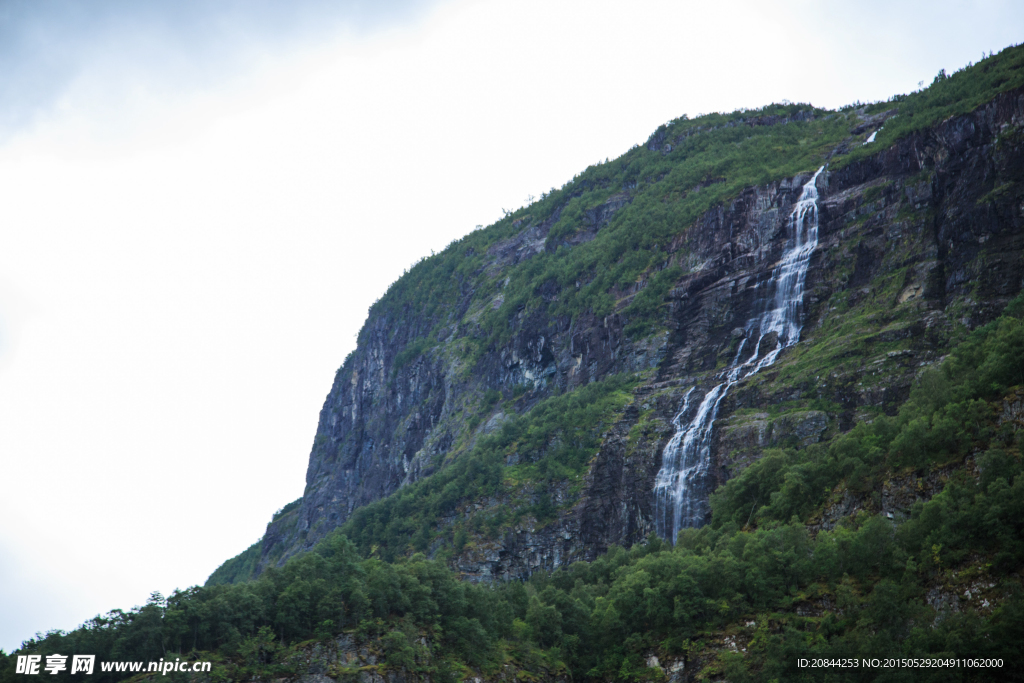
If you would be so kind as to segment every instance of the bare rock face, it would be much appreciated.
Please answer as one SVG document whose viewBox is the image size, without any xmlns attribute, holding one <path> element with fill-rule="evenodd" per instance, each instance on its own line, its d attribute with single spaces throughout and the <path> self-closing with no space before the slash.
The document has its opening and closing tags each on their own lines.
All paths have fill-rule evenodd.
<svg viewBox="0 0 1024 683">
<path fill-rule="evenodd" d="M 785 223 L 810 173 L 744 191 L 684 227 L 666 249 L 683 272 L 665 300 L 664 330 L 639 341 L 628 338 L 623 313 L 562 319 L 528 311 L 516 311 L 509 320 L 513 333 L 507 343 L 487 350 L 469 373 L 463 359 L 439 346 L 402 360 L 402 350 L 441 326 L 441 341 L 456 340 L 473 331 L 472 288 L 466 283 L 461 306 L 439 321 L 408 310 L 398 319 L 370 317 L 358 348 L 339 371 L 322 410 L 310 458 L 302 505 L 269 525 L 262 546 L 261 570 L 309 547 L 346 520 L 353 510 L 432 473 L 482 432 L 495 429 L 503 418 L 493 413 L 478 425 L 469 422 L 468 411 L 489 388 L 506 391 L 528 382 L 540 398 L 622 372 L 647 372 L 627 409 L 607 431 L 580 490 L 555 521 L 540 528 L 528 520 L 451 558 L 452 566 L 474 579 L 513 578 L 595 556 L 614 544 L 630 546 L 653 532 L 652 487 L 686 389 L 694 386 L 706 390 L 741 339 L 785 246 Z M 819 242 L 808 269 L 801 340 L 770 368 L 736 386 L 723 402 L 715 428 L 712 483 L 721 484 L 774 446 L 803 448 L 871 416 L 896 410 L 922 368 L 939 361 L 956 335 L 992 320 L 1020 290 L 1024 263 L 1024 205 L 1012 193 L 992 191 L 1024 173 L 1024 92 L 1005 93 L 978 110 L 914 134 L 862 160 L 818 176 Z M 490 248 L 486 268 L 496 272 L 549 250 L 591 239 L 632 200 L 628 188 L 589 213 L 587 227 L 555 245 L 547 237 L 559 213 Z M 1007 419 L 1019 421 L 1019 404 L 1007 405 Z M 636 291 L 620 293 L 620 312 Z M 476 501 L 486 507 L 508 502 Z"/>
</svg>

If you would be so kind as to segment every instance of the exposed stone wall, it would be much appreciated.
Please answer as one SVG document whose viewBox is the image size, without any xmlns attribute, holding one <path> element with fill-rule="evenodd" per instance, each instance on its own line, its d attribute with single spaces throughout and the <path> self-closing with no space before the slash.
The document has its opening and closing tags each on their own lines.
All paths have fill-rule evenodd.
<svg viewBox="0 0 1024 683">
<path fill-rule="evenodd" d="M 785 245 L 785 222 L 809 173 L 746 191 L 681 229 L 667 250 L 685 273 L 667 297 L 665 332 L 640 341 L 627 339 L 623 315 L 560 319 L 520 310 L 511 316 L 513 334 L 505 346 L 489 350 L 469 373 L 458 355 L 438 346 L 399 368 L 395 358 L 407 344 L 443 324 L 448 342 L 472 333 L 475 320 L 468 288 L 461 307 L 439 322 L 409 311 L 399 319 L 370 318 L 360 348 L 339 372 L 321 413 L 301 508 L 269 525 L 263 545 L 263 567 L 307 548 L 346 520 L 353 510 L 430 473 L 469 429 L 461 411 L 489 388 L 507 389 L 528 381 L 538 388 L 537 395 L 573 388 L 618 372 L 650 370 L 650 380 L 636 390 L 634 402 L 607 432 L 576 503 L 554 523 L 538 529 L 527 520 L 498 539 L 482 540 L 452 562 L 470 578 L 519 577 L 597 555 L 612 544 L 632 545 L 652 532 L 652 486 L 685 389 L 710 386 L 717 366 L 734 348 Z M 774 445 L 804 446 L 880 412 L 893 412 L 922 368 L 939 361 L 958 332 L 991 321 L 1021 288 L 1024 271 L 1024 204 L 1017 186 L 1024 175 L 1024 92 L 1004 94 L 981 109 L 905 138 L 867 158 L 819 177 L 819 244 L 808 271 L 803 341 L 770 369 L 735 388 L 723 403 L 716 429 L 715 482 L 722 483 Z M 917 311 L 913 322 L 866 315 L 852 361 L 814 378 L 783 379 L 807 345 L 826 339 L 837 311 L 881 306 Z M 546 239 L 558 214 L 489 249 L 493 272 L 559 246 Z M 625 191 L 589 213 L 587 226 L 572 238 L 577 243 L 593 238 L 631 198 Z M 891 292 L 880 283 L 894 271 L 903 278 Z M 616 310 L 622 310 L 634 292 L 626 292 Z M 811 399 L 839 408 L 814 408 Z M 864 123 L 879 126 L 884 116 Z"/>
</svg>

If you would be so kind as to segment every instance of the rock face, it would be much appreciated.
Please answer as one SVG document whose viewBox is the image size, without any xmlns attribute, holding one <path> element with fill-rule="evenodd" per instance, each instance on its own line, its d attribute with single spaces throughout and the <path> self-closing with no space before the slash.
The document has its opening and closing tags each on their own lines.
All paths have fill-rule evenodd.
<svg viewBox="0 0 1024 683">
<path fill-rule="evenodd" d="M 606 316 L 551 317 L 524 309 L 511 314 L 509 341 L 484 351 L 473 365 L 452 350 L 458 340 L 472 335 L 480 311 L 472 308 L 472 282 L 462 283 L 461 305 L 441 319 L 406 310 L 400 317 L 370 316 L 357 349 L 338 372 L 320 415 L 301 505 L 268 525 L 259 570 L 312 546 L 349 517 L 353 510 L 434 472 L 506 418 L 497 407 L 476 424 L 469 415 L 485 393 L 529 384 L 536 400 L 622 372 L 646 372 L 629 406 L 608 430 L 579 491 L 554 488 L 555 501 L 569 501 L 556 520 L 542 527 L 527 520 L 492 540 L 481 540 L 452 558 L 452 565 L 471 578 L 518 577 L 603 553 L 611 544 L 632 545 L 653 532 L 652 487 L 685 390 L 711 386 L 717 369 L 735 350 L 785 244 L 785 221 L 811 173 L 748 189 L 685 226 L 665 249 L 683 273 L 667 295 L 663 330 L 638 341 L 627 336 L 624 308 L 647 283 L 617 294 L 616 312 Z M 893 412 L 922 368 L 939 360 L 959 335 L 994 318 L 1021 288 L 1024 269 L 1024 204 L 1019 186 L 1024 175 L 1024 92 L 1013 90 L 975 111 L 907 137 L 867 158 L 819 175 L 819 241 L 807 275 L 802 340 L 771 367 L 737 386 L 723 402 L 715 428 L 712 481 L 722 483 L 773 446 L 804 447 L 881 412 Z M 591 240 L 633 198 L 628 188 L 586 213 L 586 226 L 568 238 L 548 239 L 560 212 L 489 248 L 486 269 L 494 274 L 546 252 Z M 466 504 L 464 515 L 510 503 L 499 498 Z M 440 328 L 435 340 L 410 356 L 408 350 Z M 656 149 L 668 143 L 651 137 Z M 501 293 L 488 305 L 501 306 Z M 879 126 L 885 115 L 865 124 Z"/>
</svg>

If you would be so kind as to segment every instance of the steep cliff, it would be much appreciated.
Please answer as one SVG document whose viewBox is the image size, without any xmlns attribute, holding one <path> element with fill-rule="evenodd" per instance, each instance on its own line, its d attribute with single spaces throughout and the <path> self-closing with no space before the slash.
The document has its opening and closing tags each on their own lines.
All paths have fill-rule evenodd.
<svg viewBox="0 0 1024 683">
<path fill-rule="evenodd" d="M 244 579 L 311 547 L 340 526 L 367 551 L 394 557 L 418 548 L 441 557 L 469 577 L 517 577 L 601 554 L 612 544 L 631 546 L 655 531 L 653 486 L 687 390 L 708 391 L 745 339 L 745 326 L 764 301 L 766 288 L 787 243 L 787 221 L 814 168 L 827 164 L 816 180 L 819 239 L 807 267 L 800 342 L 781 353 L 774 365 L 736 385 L 721 401 L 702 497 L 776 446 L 806 447 L 899 407 L 922 368 L 938 362 L 966 332 L 993 319 L 1021 288 L 1024 254 L 1024 89 L 995 77 L 990 89 L 970 97 L 941 95 L 955 80 L 889 103 L 830 112 L 798 105 L 672 122 L 619 160 L 590 169 L 548 196 L 418 264 L 372 308 L 356 349 L 339 369 L 320 415 L 301 502 L 274 518 L 261 542 L 212 579 Z M 538 429 L 534 416 L 587 385 L 595 401 L 606 390 L 626 394 L 592 419 L 598 440 L 582 460 L 553 459 L 568 437 L 557 429 L 530 446 L 515 434 Z M 501 449 L 501 468 L 484 487 L 450 473 L 444 501 L 423 512 L 432 475 L 472 461 L 484 446 Z M 406 502 L 373 507 L 402 488 Z"/>
</svg>

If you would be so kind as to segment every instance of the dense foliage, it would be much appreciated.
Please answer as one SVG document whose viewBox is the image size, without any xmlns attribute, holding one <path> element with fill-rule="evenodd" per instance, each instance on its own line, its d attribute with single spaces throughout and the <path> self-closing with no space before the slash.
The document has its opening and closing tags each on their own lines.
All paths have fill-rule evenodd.
<svg viewBox="0 0 1024 683">
<path fill-rule="evenodd" d="M 238 555 L 228 560 L 215 570 L 207 580 L 206 585 L 229 584 L 248 580 L 255 575 L 258 563 L 262 553 L 262 538 Z"/>
<path fill-rule="evenodd" d="M 797 657 L 894 656 L 898 655 L 1013 656 L 1024 633 L 1024 600 L 1015 574 L 1024 562 L 1024 470 L 1021 433 L 998 423 L 996 411 L 1008 393 L 1024 391 L 1024 299 L 1020 297 L 995 322 L 974 332 L 937 371 L 925 375 L 897 416 L 857 427 L 821 449 L 775 450 L 713 495 L 713 524 L 681 532 L 675 548 L 655 538 L 629 551 L 614 548 L 601 558 L 520 583 L 485 586 L 460 581 L 442 563 L 418 554 L 391 562 L 361 557 L 355 544 L 340 533 L 253 582 L 188 589 L 165 598 L 156 593 L 144 607 L 95 618 L 70 633 L 52 632 L 25 643 L 19 653 L 92 653 L 103 659 L 149 660 L 203 651 L 217 660 L 221 676 L 285 675 L 294 670 L 290 645 L 347 631 L 381 649 L 385 666 L 452 678 L 466 665 L 487 671 L 508 663 L 527 671 L 568 671 L 575 679 L 646 680 L 660 675 L 646 665 L 650 653 L 696 658 L 724 634 L 748 632 L 746 653 L 721 654 L 708 662 L 705 673 L 724 672 L 730 680 L 822 680 L 795 665 Z M 925 473 L 949 467 L 950 482 L 928 501 L 914 505 L 910 518 L 891 520 L 871 509 L 870 495 L 863 510 L 829 530 L 812 531 L 832 490 L 875 491 L 884 478 Z M 1001 581 L 1002 601 L 986 615 L 967 609 L 939 614 L 924 600 L 931 585 L 955 591 L 981 569 Z M 481 452 L 498 453 L 516 443 L 544 444 L 556 428 L 529 433 L 522 422 L 481 444 Z M 917 673 L 912 680 L 984 680 L 978 672 Z M 873 680 L 878 670 L 836 672 L 831 680 Z M 444 505 L 443 485 L 430 493 L 436 505 Z M 15 680 L 10 657 L 0 680 Z M 486 479 L 491 463 L 483 459 L 476 475 Z M 566 407 L 554 402 L 546 408 L 557 415 Z"/>
</svg>

